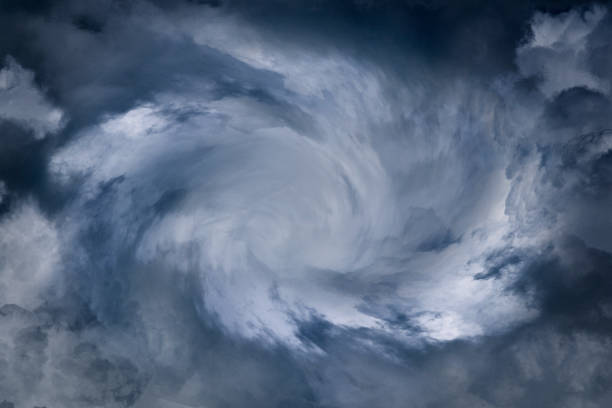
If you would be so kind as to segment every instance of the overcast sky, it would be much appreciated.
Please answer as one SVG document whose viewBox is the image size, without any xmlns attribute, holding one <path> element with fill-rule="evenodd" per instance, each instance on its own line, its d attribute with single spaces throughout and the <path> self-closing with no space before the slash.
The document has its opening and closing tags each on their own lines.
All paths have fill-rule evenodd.
<svg viewBox="0 0 612 408">
<path fill-rule="evenodd" d="M 589 408 L 612 406 L 612 11 L 606 3 L 558 1 L 248 0 L 5 0 L 0 3 L 0 408 L 177 407 L 463 408 L 532 407 Z"/>
</svg>

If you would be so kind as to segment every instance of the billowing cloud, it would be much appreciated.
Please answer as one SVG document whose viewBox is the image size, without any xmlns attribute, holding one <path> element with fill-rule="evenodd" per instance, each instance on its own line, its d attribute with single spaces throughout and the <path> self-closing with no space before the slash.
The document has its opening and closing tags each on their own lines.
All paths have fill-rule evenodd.
<svg viewBox="0 0 612 408">
<path fill-rule="evenodd" d="M 544 94 L 549 97 L 565 90 L 580 86 L 594 90 L 604 92 L 609 91 L 609 84 L 606 78 L 599 77 L 590 71 L 588 58 L 591 51 L 588 46 L 590 37 L 597 26 L 606 14 L 606 9 L 598 6 L 591 9 L 581 11 L 573 10 L 554 17 L 541 13 L 536 13 L 531 24 L 531 37 L 518 49 L 517 60 L 521 74 L 527 76 L 534 76 L 541 82 L 539 87 Z"/>
</svg>

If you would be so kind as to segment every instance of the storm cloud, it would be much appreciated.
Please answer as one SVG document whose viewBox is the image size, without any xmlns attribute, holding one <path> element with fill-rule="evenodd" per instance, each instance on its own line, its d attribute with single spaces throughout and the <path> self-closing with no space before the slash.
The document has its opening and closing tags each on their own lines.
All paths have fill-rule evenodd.
<svg viewBox="0 0 612 408">
<path fill-rule="evenodd" d="M 612 15 L 607 4 L 594 2 L 296 1 L 69 1 L 5 1 L 0 8 L 0 407 L 590 407 L 612 404 L 612 70 Z"/>
</svg>

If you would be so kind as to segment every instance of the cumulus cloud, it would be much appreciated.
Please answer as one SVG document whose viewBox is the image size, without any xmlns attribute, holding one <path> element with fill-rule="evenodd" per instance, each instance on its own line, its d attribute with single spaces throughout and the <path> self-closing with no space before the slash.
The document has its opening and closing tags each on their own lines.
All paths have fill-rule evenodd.
<svg viewBox="0 0 612 408">
<path fill-rule="evenodd" d="M 589 38 L 607 13 L 605 8 L 598 6 L 584 11 L 573 10 L 554 17 L 541 13 L 536 13 L 531 24 L 531 38 L 517 50 L 517 61 L 521 73 L 526 76 L 534 76 L 541 82 L 539 87 L 544 94 L 549 97 L 567 89 L 580 86 L 606 93 L 609 91 L 608 79 L 599 77 L 590 72 L 588 59 L 590 52 L 588 46 Z"/>
</svg>

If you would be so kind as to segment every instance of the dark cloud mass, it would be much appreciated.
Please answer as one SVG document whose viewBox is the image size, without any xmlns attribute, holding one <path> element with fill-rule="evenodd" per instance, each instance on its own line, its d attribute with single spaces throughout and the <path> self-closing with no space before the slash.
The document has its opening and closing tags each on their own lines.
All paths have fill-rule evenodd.
<svg viewBox="0 0 612 408">
<path fill-rule="evenodd" d="M 612 13 L 607 3 L 558 1 L 294 1 L 188 0 L 16 1 L 0 1 L 0 408 L 175 407 L 467 408 L 528 407 L 592 408 L 612 406 Z"/>
</svg>

